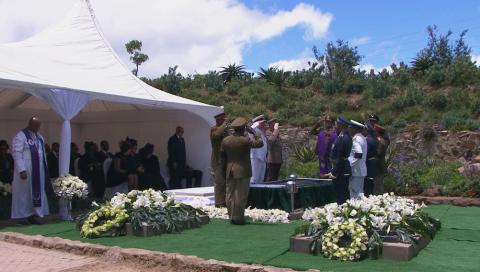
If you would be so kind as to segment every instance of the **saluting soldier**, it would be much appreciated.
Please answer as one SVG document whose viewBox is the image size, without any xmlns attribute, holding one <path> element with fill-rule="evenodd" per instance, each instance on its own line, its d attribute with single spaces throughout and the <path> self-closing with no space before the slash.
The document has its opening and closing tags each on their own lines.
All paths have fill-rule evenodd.
<svg viewBox="0 0 480 272">
<path fill-rule="evenodd" d="M 282 152 L 283 150 L 282 141 L 279 134 L 279 124 L 276 118 L 267 121 L 269 128 L 266 132 L 268 142 L 267 163 L 267 181 L 274 181 L 278 180 L 280 170 L 282 163 Z"/>
<path fill-rule="evenodd" d="M 364 194 L 364 186 L 365 178 L 367 175 L 366 159 L 367 155 L 367 142 L 365 137 L 363 133 L 365 129 L 365 126 L 357 121 L 351 120 L 351 133 L 354 135 L 352 139 L 352 149 L 349 158 L 352 173 L 350 179 L 349 186 L 350 194 L 350 198 L 360 198 L 360 196 Z"/>
<path fill-rule="evenodd" d="M 333 183 L 335 188 L 336 196 L 336 201 L 339 205 L 345 203 L 348 198 L 349 194 L 348 186 L 349 182 L 349 178 L 351 174 L 351 167 L 348 158 L 351 152 L 352 148 L 352 139 L 349 134 L 348 129 L 351 125 L 350 121 L 349 121 L 342 116 L 338 116 L 336 124 L 336 131 L 338 135 L 333 146 L 332 151 L 331 158 L 332 164 L 332 168 L 331 172 L 326 175 L 333 179 Z"/>
<path fill-rule="evenodd" d="M 212 149 L 211 162 L 211 166 L 214 179 L 214 186 L 215 206 L 220 207 L 226 207 L 226 186 L 225 179 L 223 176 L 221 166 L 221 155 L 220 151 L 221 145 L 222 140 L 228 135 L 228 121 L 225 113 L 220 113 L 214 117 L 216 122 L 216 125 L 212 127 L 210 133 L 210 137 Z"/>
<path fill-rule="evenodd" d="M 231 224 L 242 225 L 246 224 L 244 216 L 244 212 L 247 204 L 248 198 L 250 179 L 252 175 L 252 171 L 250 159 L 250 150 L 253 148 L 262 148 L 263 142 L 259 134 L 254 134 L 253 130 L 249 129 L 249 133 L 254 135 L 252 140 L 245 134 L 246 124 L 247 122 L 244 118 L 240 117 L 234 120 L 231 125 L 234 131 L 233 135 L 228 136 L 221 141 L 221 150 L 222 168 L 226 182 L 226 202 L 230 218 Z"/>
<path fill-rule="evenodd" d="M 367 152 L 367 160 L 366 164 L 367 170 L 367 177 L 365 178 L 364 189 L 364 193 L 367 197 L 373 194 L 374 182 L 379 173 L 379 163 L 378 159 L 379 141 L 376 134 L 375 129 L 367 121 L 366 126 L 366 130 Z"/>
</svg>

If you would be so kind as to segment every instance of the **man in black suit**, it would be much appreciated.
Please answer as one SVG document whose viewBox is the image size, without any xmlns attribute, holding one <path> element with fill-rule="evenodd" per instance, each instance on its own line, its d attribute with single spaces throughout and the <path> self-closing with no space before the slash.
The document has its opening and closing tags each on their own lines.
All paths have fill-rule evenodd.
<svg viewBox="0 0 480 272">
<path fill-rule="evenodd" d="M 58 178 L 59 176 L 59 142 L 54 142 L 51 147 L 51 151 L 47 153 L 47 163 L 49 171 L 50 178 Z"/>
<path fill-rule="evenodd" d="M 169 185 L 170 189 L 177 189 L 181 188 L 181 182 L 182 178 L 186 178 L 186 186 L 191 189 L 192 186 L 192 178 L 195 179 L 194 186 L 199 187 L 201 186 L 202 174 L 201 170 L 195 170 L 190 167 L 186 164 L 186 151 L 184 137 L 183 139 L 184 130 L 182 127 L 178 126 L 174 135 L 169 138 L 168 145 L 168 155 L 167 166 L 169 170 L 170 178 Z"/>
<path fill-rule="evenodd" d="M 105 140 L 102 140 L 100 144 L 101 148 L 101 149 L 96 155 L 98 159 L 99 162 L 102 163 L 108 158 L 113 158 L 113 154 L 109 152 L 109 142 Z"/>
</svg>

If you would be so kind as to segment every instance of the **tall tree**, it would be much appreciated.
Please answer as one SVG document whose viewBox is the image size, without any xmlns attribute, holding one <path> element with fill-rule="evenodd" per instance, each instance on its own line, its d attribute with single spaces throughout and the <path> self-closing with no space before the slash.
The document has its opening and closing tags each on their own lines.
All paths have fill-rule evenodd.
<svg viewBox="0 0 480 272">
<path fill-rule="evenodd" d="M 282 69 L 280 69 L 277 67 L 271 67 L 267 69 L 261 68 L 260 67 L 260 71 L 258 74 L 260 78 L 264 79 L 268 82 L 277 86 L 278 90 L 281 91 L 285 85 L 287 79 L 291 72 L 287 72 Z"/>
<path fill-rule="evenodd" d="M 130 55 L 130 59 L 136 66 L 136 68 L 132 71 L 135 75 L 136 77 L 138 74 L 138 70 L 140 65 L 145 62 L 149 59 L 148 55 L 141 53 L 142 43 L 141 41 L 137 40 L 132 40 L 125 44 L 125 47 L 127 51 Z"/>
<path fill-rule="evenodd" d="M 320 54 L 318 48 L 314 45 L 313 50 L 314 55 L 318 62 L 320 66 L 324 66 L 325 75 L 329 78 L 337 81 L 338 82 L 343 83 L 354 75 L 356 70 L 355 67 L 358 66 L 362 56 L 358 54 L 357 47 L 350 47 L 348 43 L 342 40 L 337 40 L 335 43 L 331 42 L 328 43 L 324 55 Z"/>
</svg>

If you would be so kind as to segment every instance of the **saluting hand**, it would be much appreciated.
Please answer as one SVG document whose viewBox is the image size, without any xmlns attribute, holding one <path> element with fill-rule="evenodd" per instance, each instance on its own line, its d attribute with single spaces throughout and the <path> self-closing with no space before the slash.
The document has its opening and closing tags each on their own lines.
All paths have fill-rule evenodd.
<svg viewBox="0 0 480 272">
<path fill-rule="evenodd" d="M 274 130 L 278 130 L 279 128 L 279 123 L 275 123 L 274 126 Z"/>
</svg>

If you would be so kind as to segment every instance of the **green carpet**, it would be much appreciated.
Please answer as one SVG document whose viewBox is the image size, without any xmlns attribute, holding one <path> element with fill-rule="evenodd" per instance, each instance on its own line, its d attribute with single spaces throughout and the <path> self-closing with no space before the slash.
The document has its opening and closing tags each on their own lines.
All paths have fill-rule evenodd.
<svg viewBox="0 0 480 272">
<path fill-rule="evenodd" d="M 166 234 L 147 238 L 133 237 L 119 237 L 92 239 L 82 239 L 72 223 L 60 223 L 38 226 L 16 227 L 5 228 L 0 231 L 11 231 L 29 234 L 39 234 L 47 236 L 56 236 L 68 239 L 128 248 L 138 248 L 168 252 L 178 252 L 185 255 L 194 255 L 207 259 L 214 259 L 234 262 L 264 264 L 303 270 L 314 268 L 324 271 L 449 271 L 480 271 L 480 208 L 469 207 L 465 208 L 445 205 L 429 206 L 426 210 L 434 216 L 440 218 L 442 222 L 442 229 L 428 247 L 421 251 L 419 255 L 410 262 L 397 262 L 381 260 L 366 260 L 358 262 L 344 262 L 328 260 L 320 256 L 313 256 L 305 254 L 288 252 L 288 238 L 299 223 L 271 225 L 265 224 L 252 224 L 245 226 L 233 226 L 222 220 L 214 220 L 209 224 L 198 228 L 187 230 L 179 234 Z"/>
</svg>

